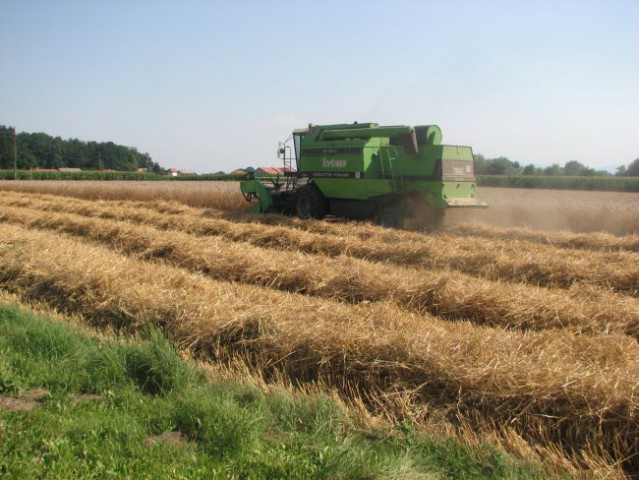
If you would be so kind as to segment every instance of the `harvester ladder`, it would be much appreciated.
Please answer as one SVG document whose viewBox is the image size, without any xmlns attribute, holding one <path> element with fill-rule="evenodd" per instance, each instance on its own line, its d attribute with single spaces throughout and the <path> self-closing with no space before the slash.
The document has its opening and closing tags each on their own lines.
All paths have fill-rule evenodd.
<svg viewBox="0 0 639 480">
<path fill-rule="evenodd" d="M 392 156 L 389 148 L 387 152 L 387 157 L 389 169 L 389 174 L 391 178 L 391 182 L 394 192 L 403 192 L 405 189 L 405 185 L 403 176 L 399 173 L 399 167 L 397 163 L 397 151 L 394 147 L 392 150 Z M 383 153 L 381 155 L 381 163 L 382 175 L 385 175 L 384 168 L 384 162 Z M 382 152 L 386 149 L 381 149 L 381 153 Z"/>
<path fill-rule="evenodd" d="M 283 157 L 283 174 L 286 179 L 285 190 L 287 191 L 293 188 L 296 179 L 296 176 L 292 174 L 293 170 L 292 169 L 292 163 L 293 157 L 289 150 L 285 149 Z M 287 150 L 289 153 L 288 157 L 286 154 Z"/>
</svg>

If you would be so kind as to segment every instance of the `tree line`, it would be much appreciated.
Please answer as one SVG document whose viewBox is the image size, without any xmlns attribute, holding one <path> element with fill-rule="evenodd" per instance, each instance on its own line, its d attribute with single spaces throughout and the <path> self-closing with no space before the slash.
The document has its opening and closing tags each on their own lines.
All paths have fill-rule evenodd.
<svg viewBox="0 0 639 480">
<path fill-rule="evenodd" d="M 519 162 L 510 160 L 505 157 L 501 157 L 490 159 L 485 158 L 482 154 L 477 154 L 475 157 L 475 174 L 480 175 L 502 175 L 515 176 L 519 175 L 530 176 L 581 176 L 585 177 L 600 176 L 610 176 L 611 174 L 606 171 L 593 169 L 575 160 L 568 161 L 562 166 L 555 164 L 541 168 L 531 164 L 522 167 Z M 617 167 L 616 176 L 639 176 L 639 157 L 626 166 Z"/>
<path fill-rule="evenodd" d="M 99 142 L 91 141 L 87 142 L 76 139 L 63 139 L 59 137 L 53 137 L 45 133 L 31 133 L 21 132 L 16 135 L 17 156 L 16 161 L 18 170 L 26 170 L 39 168 L 54 169 L 65 167 L 72 168 L 80 168 L 84 170 L 102 170 L 135 171 L 139 169 L 145 169 L 150 172 L 161 173 L 165 170 L 158 164 L 154 162 L 148 153 L 139 153 L 136 148 L 119 145 L 112 142 Z M 14 169 L 14 129 L 0 124 L 0 169 Z"/>
<path fill-rule="evenodd" d="M 156 174 L 164 173 L 165 169 L 153 161 L 148 153 L 139 153 L 137 149 L 108 142 L 83 141 L 76 139 L 65 140 L 60 137 L 53 137 L 45 133 L 31 133 L 21 132 L 16 135 L 17 157 L 17 169 L 26 170 L 39 168 L 54 169 L 65 167 L 87 170 L 135 171 L 141 168 Z M 542 168 L 530 164 L 522 167 L 518 161 L 512 161 L 505 157 L 489 159 L 478 153 L 475 157 L 475 171 L 476 175 L 543 176 L 611 176 L 608 172 L 595 170 L 575 160 L 568 161 L 562 166 L 555 164 Z M 0 125 L 0 170 L 10 170 L 14 168 L 14 132 L 12 127 Z M 639 157 L 628 165 L 618 167 L 615 176 L 639 176 Z M 245 171 L 252 171 L 253 167 L 247 167 Z"/>
</svg>

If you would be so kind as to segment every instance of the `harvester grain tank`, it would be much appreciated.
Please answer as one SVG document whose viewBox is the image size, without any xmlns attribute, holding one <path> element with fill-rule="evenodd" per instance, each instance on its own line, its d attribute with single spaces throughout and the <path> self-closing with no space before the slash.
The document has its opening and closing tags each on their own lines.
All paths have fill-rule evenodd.
<svg viewBox="0 0 639 480">
<path fill-rule="evenodd" d="M 329 125 L 311 125 L 307 128 L 295 130 L 286 142 L 280 144 L 278 154 L 283 156 L 285 176 L 267 179 L 257 178 L 249 173 L 239 184 L 245 199 L 255 204 L 248 210 L 254 212 L 277 212 L 296 215 L 302 218 L 320 218 L 329 215 L 358 219 L 375 218 L 382 226 L 402 228 L 406 219 L 416 219 L 428 228 L 436 228 L 443 218 L 445 210 L 449 208 L 484 208 L 488 206 L 477 199 L 472 148 L 465 146 L 441 145 L 442 133 L 437 125 L 411 126 L 381 126 L 376 123 Z"/>
</svg>

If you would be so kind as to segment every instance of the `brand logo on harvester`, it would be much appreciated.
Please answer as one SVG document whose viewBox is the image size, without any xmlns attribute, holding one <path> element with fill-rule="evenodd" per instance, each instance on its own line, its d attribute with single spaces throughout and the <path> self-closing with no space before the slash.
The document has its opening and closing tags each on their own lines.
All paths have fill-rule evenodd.
<svg viewBox="0 0 639 480">
<path fill-rule="evenodd" d="M 345 160 L 328 159 L 324 158 L 323 160 L 322 158 L 322 167 L 325 168 L 345 168 L 347 165 L 347 161 Z"/>
</svg>

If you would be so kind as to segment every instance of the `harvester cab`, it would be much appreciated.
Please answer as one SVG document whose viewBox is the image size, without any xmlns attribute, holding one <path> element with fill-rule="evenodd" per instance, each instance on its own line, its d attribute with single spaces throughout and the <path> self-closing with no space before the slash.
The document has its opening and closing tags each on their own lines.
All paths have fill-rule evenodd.
<svg viewBox="0 0 639 480">
<path fill-rule="evenodd" d="M 376 219 L 382 226 L 402 228 L 406 219 L 415 219 L 426 228 L 434 229 L 442 222 L 446 208 L 487 208 L 476 197 L 473 154 L 471 147 L 441 145 L 442 132 L 437 125 L 414 126 L 380 126 L 376 123 L 331 125 L 311 125 L 307 128 L 294 130 L 287 140 L 278 145 L 278 155 L 283 161 L 282 178 L 249 175 L 240 182 L 240 188 L 246 199 L 254 204 L 248 211 L 294 214 L 302 218 L 321 218 L 328 215 L 357 219 Z"/>
</svg>

